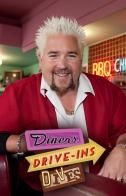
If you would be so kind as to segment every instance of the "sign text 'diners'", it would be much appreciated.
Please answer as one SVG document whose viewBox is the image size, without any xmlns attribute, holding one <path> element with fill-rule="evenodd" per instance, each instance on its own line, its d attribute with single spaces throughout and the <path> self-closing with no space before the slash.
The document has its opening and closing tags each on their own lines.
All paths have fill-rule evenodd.
<svg viewBox="0 0 126 196">
<path fill-rule="evenodd" d="M 35 151 L 49 149 L 53 149 L 64 148 L 81 144 L 85 143 L 84 142 L 82 131 L 80 128 L 73 128 L 69 129 L 59 129 L 41 130 L 29 130 L 25 132 L 26 141 L 27 145 L 27 149 L 30 151 Z"/>
</svg>

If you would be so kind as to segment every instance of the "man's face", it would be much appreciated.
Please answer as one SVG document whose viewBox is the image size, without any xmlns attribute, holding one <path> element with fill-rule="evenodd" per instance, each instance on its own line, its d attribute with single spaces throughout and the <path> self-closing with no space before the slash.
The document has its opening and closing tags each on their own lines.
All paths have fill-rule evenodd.
<svg viewBox="0 0 126 196">
<path fill-rule="evenodd" d="M 77 41 L 75 37 L 70 35 L 56 34 L 48 37 L 46 43 L 43 53 L 43 54 L 40 55 L 41 60 L 41 68 L 43 75 L 44 78 L 49 85 L 54 90 L 59 94 L 62 95 L 69 91 L 70 90 L 76 90 L 78 86 L 78 82 L 81 71 L 81 62 L 82 64 L 81 56 L 81 52 L 78 45 Z"/>
</svg>

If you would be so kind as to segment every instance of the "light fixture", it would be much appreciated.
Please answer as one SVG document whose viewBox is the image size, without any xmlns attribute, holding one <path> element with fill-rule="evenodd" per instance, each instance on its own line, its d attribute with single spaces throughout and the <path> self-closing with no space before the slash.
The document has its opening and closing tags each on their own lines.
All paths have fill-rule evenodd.
<svg viewBox="0 0 126 196">
<path fill-rule="evenodd" d="M 16 73 L 13 73 L 12 76 L 13 77 L 15 78 L 17 76 Z"/>
</svg>

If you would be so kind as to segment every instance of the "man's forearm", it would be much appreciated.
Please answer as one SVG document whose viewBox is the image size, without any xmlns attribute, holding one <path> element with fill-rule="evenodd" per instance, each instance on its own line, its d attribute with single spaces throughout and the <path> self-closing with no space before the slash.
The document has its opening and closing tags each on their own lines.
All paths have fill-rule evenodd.
<svg viewBox="0 0 126 196">
<path fill-rule="evenodd" d="M 14 153 L 17 153 L 17 143 L 19 135 L 10 135 L 7 140 L 6 143 L 6 151 Z"/>
</svg>

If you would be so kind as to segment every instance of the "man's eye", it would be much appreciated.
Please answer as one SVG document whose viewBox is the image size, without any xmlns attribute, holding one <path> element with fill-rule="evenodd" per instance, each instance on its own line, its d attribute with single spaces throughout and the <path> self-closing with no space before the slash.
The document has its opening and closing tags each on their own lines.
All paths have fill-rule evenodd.
<svg viewBox="0 0 126 196">
<path fill-rule="evenodd" d="M 74 58 L 76 58 L 78 56 L 74 54 L 69 54 L 69 57 Z"/>
<path fill-rule="evenodd" d="M 49 55 L 49 57 L 54 58 L 58 56 L 55 54 L 51 54 L 53 55 Z"/>
</svg>

